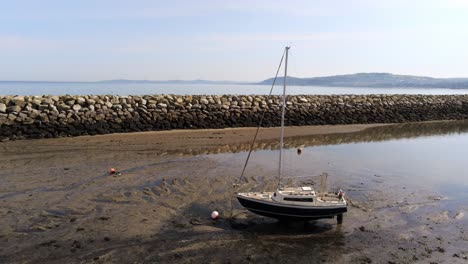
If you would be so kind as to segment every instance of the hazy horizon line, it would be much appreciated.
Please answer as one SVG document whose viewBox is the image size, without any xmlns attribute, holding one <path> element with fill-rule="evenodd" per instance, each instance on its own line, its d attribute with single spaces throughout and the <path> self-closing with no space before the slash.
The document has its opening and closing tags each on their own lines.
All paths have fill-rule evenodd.
<svg viewBox="0 0 468 264">
<path fill-rule="evenodd" d="M 265 81 L 274 77 L 269 77 L 263 79 L 254 81 L 228 80 L 219 80 L 196 78 L 198 79 L 127 79 L 123 78 L 107 79 L 96 80 L 82 81 L 77 81 L 69 80 L 65 81 L 53 80 L 0 80 L 0 82 L 31 82 L 54 83 L 86 83 L 109 82 L 121 81 L 138 82 L 195 82 L 199 81 L 214 82 L 218 82 L 247 83 L 255 83 Z M 422 75 L 400 74 L 396 74 L 388 72 L 357 72 L 353 73 L 346 74 L 324 75 L 320 76 L 304 77 L 292 76 L 288 75 L 288 77 L 303 79 L 306 78 L 315 78 L 328 77 L 341 76 L 363 74 L 388 74 L 398 76 L 405 76 L 418 77 L 438 79 L 468 79 L 468 77 L 435 77 Z M 284 76 L 278 76 L 278 78 L 282 78 Z"/>
</svg>

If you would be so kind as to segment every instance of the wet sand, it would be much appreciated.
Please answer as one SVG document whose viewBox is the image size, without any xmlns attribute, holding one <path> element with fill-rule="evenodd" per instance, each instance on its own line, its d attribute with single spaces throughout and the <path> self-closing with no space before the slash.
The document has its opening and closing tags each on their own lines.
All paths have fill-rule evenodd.
<svg viewBox="0 0 468 264">
<path fill-rule="evenodd" d="M 237 129 L 168 131 L 6 142 L 0 143 L 0 262 L 5 263 L 235 263 L 412 263 L 468 263 L 468 238 L 465 206 L 453 211 L 445 205 L 446 200 L 437 193 L 415 186 L 392 182 L 379 174 L 365 179 L 349 179 L 344 186 L 351 204 L 343 225 L 337 225 L 334 219 L 299 223 L 284 224 L 246 212 L 233 200 L 233 184 L 238 178 L 255 129 Z M 292 147 L 374 141 L 421 136 L 428 130 L 438 135 L 468 130 L 468 125 L 448 122 L 440 129 L 436 122 L 408 125 L 361 125 L 298 127 L 286 128 L 286 147 Z M 250 169 L 242 189 L 272 188 L 277 180 L 263 176 L 270 168 L 256 166 Z M 255 150 L 268 150 L 276 147 L 279 130 L 275 128 L 261 129 Z M 309 179 L 291 180 L 313 182 L 317 188 L 330 189 L 336 188 L 332 175 L 318 175 Z M 220 210 L 221 218 L 215 222 L 208 218 L 212 210 Z M 123 174 L 110 176 L 107 172 L 112 167 L 118 168 Z M 424 190 L 424 196 L 416 195 Z"/>
</svg>

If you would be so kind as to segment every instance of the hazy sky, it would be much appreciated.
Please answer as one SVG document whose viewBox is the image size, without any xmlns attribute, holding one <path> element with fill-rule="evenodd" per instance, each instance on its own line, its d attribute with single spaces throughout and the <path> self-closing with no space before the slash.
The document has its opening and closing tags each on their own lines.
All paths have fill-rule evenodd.
<svg viewBox="0 0 468 264">
<path fill-rule="evenodd" d="M 256 81 L 273 76 L 285 45 L 291 45 L 290 76 L 307 77 L 364 72 L 384 72 L 441 77 L 468 77 L 468 0 L 418 0 L 404 1 L 353 0 L 256 1 L 252 0 L 216 1 L 195 0 L 191 1 L 157 1 L 81 0 L 77 1 L 51 0 L 0 0 L 0 80 L 53 80 L 88 81 L 123 78 L 160 80 L 171 79 L 199 79 Z"/>
</svg>

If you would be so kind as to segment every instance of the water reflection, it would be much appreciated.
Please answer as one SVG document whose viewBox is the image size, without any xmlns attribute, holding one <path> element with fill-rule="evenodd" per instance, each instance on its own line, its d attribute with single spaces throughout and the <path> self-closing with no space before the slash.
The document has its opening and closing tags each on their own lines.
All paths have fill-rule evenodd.
<svg viewBox="0 0 468 264">
<path fill-rule="evenodd" d="M 388 125 L 370 128 L 354 133 L 344 133 L 319 135 L 291 138 L 286 140 L 288 147 L 298 147 L 301 143 L 306 146 L 329 145 L 368 142 L 375 142 L 399 139 L 409 139 L 419 137 L 456 134 L 464 133 L 468 132 L 468 121 L 463 120 L 461 121 L 439 122 L 416 123 L 412 123 Z"/>
<path fill-rule="evenodd" d="M 289 148 L 309 147 L 313 146 L 332 145 L 369 142 L 376 142 L 403 139 L 408 139 L 420 137 L 435 136 L 459 134 L 468 132 L 468 120 L 462 120 L 460 121 L 449 121 L 437 122 L 415 123 L 398 124 L 384 125 L 366 129 L 358 132 L 350 133 L 344 133 L 324 134 L 305 136 L 291 137 L 285 138 L 284 147 Z M 235 153 L 244 151 L 248 151 L 250 147 L 250 143 L 242 143 L 233 145 L 225 145 L 221 147 L 213 149 L 186 149 L 174 151 L 168 153 L 175 154 L 197 155 L 202 154 Z M 273 150 L 278 149 L 278 139 L 273 140 L 267 140 L 258 142 L 254 144 L 254 150 Z M 287 136 L 287 129 L 285 133 Z"/>
<path fill-rule="evenodd" d="M 152 159 L 156 156 L 172 155 L 183 156 L 205 155 L 225 153 L 236 153 L 248 151 L 250 147 L 250 137 L 244 143 L 228 144 L 220 146 L 200 145 L 195 148 L 183 148 L 167 150 L 156 147 L 143 147 L 137 144 L 127 144 L 123 141 L 121 145 L 90 144 L 80 145 L 68 144 L 60 145 L 54 144 L 54 140 L 42 140 L 39 145 L 35 144 L 29 146 L 23 144 L 23 152 L 19 152 L 12 144 L 11 148 L 6 145 L 0 145 L 1 151 L 5 154 L 2 158 L 4 161 L 0 168 L 7 166 L 21 167 L 29 162 L 29 152 L 43 152 L 42 159 L 57 166 L 67 163 L 71 158 L 67 153 L 79 151 L 86 155 L 86 159 L 98 159 L 107 160 L 111 158 L 115 160 L 135 158 L 139 160 L 148 158 Z M 338 145 L 356 143 L 365 143 L 438 136 L 445 136 L 468 133 L 468 121 L 461 121 L 448 121 L 383 125 L 362 130 L 357 132 L 347 133 L 322 134 L 305 136 L 287 137 L 284 144 L 285 148 L 297 152 L 297 148 L 302 148 L 329 145 Z M 279 139 L 257 141 L 252 148 L 256 151 L 267 150 L 277 150 Z M 288 132 L 288 128 L 286 128 L 286 137 Z"/>
<path fill-rule="evenodd" d="M 449 207 L 457 206 L 459 201 L 468 201 L 468 179 L 465 175 L 468 168 L 466 157 L 468 153 L 468 121 L 454 121 L 390 125 L 371 128 L 355 133 L 330 134 L 288 138 L 286 142 L 287 149 L 284 154 L 283 175 L 283 183 L 294 184 L 297 179 L 312 179 L 315 186 L 320 180 L 310 176 L 327 175 L 326 182 L 331 191 L 341 187 L 346 190 L 355 199 L 361 201 L 372 201 L 372 207 L 377 208 L 399 202 L 403 199 L 426 199 L 433 201 L 429 196 L 439 195 L 453 201 Z M 246 171 L 246 178 L 257 177 L 258 184 L 257 188 L 274 189 L 277 177 L 278 160 L 277 141 L 268 141 L 257 144 Z M 246 157 L 246 153 L 223 153 L 214 156 L 218 160 L 227 162 L 222 165 L 227 167 L 228 161 L 239 165 Z M 273 185 L 258 180 L 260 176 L 272 179 Z M 296 147 L 303 147 L 301 155 L 297 154 Z M 385 196 L 381 195 L 385 189 Z"/>
</svg>

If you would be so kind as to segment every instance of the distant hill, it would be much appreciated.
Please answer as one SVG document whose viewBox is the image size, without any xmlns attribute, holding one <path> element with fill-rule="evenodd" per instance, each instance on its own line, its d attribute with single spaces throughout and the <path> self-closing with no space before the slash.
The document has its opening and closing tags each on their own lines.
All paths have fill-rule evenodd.
<svg viewBox="0 0 468 264">
<path fill-rule="evenodd" d="M 419 76 L 403 75 L 396 75 L 388 73 L 357 73 L 355 74 L 330 76 L 324 77 L 303 78 L 291 77 L 287 78 L 288 85 L 307 86 L 320 86 L 343 87 L 397 87 L 442 88 L 468 88 L 468 78 L 436 78 Z M 271 85 L 274 78 L 271 78 L 258 83 L 262 85 Z M 282 85 L 283 81 L 283 77 L 281 77 L 276 80 L 276 85 Z"/>
<path fill-rule="evenodd" d="M 317 86 L 340 87 L 378 87 L 387 88 L 391 87 L 400 88 L 410 87 L 415 88 L 468 88 L 468 78 L 436 78 L 420 76 L 402 75 L 398 75 L 387 73 L 355 73 L 357 74 L 339 75 L 322 77 L 302 78 L 287 76 L 288 85 L 303 86 Z M 97 83 L 120 84 L 210 84 L 222 84 L 245 85 L 249 84 L 264 85 L 271 85 L 273 81 L 273 77 L 260 82 L 223 81 L 197 80 L 130 80 L 122 79 L 91 82 L 65 82 L 43 81 L 0 81 L 0 83 Z M 283 77 L 279 77 L 276 82 L 276 85 L 283 85 Z"/>
</svg>

